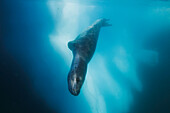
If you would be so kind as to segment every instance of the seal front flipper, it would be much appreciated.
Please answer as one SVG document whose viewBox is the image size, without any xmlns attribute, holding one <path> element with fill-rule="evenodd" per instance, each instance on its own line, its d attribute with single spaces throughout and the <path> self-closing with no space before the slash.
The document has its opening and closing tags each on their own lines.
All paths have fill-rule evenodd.
<svg viewBox="0 0 170 113">
<path fill-rule="evenodd" d="M 77 43 L 76 45 L 75 41 L 69 41 L 68 43 L 68 47 L 71 51 L 75 50 Z"/>
</svg>

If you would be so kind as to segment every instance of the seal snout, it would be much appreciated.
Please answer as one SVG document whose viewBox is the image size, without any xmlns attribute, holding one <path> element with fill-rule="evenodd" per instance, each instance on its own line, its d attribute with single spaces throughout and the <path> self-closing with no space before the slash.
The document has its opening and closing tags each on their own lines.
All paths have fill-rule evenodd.
<svg viewBox="0 0 170 113">
<path fill-rule="evenodd" d="M 70 93 L 75 96 L 78 96 L 80 92 L 81 91 L 78 91 L 74 89 L 69 89 Z"/>
<path fill-rule="evenodd" d="M 74 95 L 75 96 L 77 96 L 80 92 L 80 87 L 79 89 L 77 82 L 76 84 L 75 80 L 73 81 L 72 79 L 69 86 L 69 89 L 70 93 Z"/>
<path fill-rule="evenodd" d="M 80 87 L 81 89 L 79 82 L 77 80 L 76 74 L 72 74 L 74 75 L 70 75 L 68 78 L 68 86 L 70 93 L 74 95 L 75 96 L 77 96 L 80 92 Z"/>
</svg>

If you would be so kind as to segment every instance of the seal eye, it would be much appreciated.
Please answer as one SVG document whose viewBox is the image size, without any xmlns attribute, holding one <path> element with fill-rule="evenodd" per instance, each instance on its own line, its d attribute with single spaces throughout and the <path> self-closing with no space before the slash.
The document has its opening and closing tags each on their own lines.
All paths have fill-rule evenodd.
<svg viewBox="0 0 170 113">
<path fill-rule="evenodd" d="M 80 79 L 78 78 L 77 77 L 76 82 L 80 82 Z"/>
</svg>

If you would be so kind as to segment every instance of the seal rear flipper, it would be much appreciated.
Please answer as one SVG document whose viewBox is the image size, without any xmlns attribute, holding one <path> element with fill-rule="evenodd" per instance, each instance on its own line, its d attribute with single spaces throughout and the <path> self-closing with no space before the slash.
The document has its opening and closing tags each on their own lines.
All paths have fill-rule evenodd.
<svg viewBox="0 0 170 113">
<path fill-rule="evenodd" d="M 107 22 L 108 21 L 110 20 L 108 19 L 102 19 L 103 23 L 102 24 L 103 27 L 110 26 L 111 26 L 113 25 Z"/>
</svg>

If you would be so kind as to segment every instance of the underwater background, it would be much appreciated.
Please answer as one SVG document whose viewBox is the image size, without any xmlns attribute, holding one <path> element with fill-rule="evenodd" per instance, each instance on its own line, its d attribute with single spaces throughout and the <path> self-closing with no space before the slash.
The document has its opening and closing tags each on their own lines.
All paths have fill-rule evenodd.
<svg viewBox="0 0 170 113">
<path fill-rule="evenodd" d="M 0 3 L 0 113 L 170 113 L 170 0 L 80 0 L 1 0 Z M 67 77 L 71 64 L 73 55 L 67 46 L 68 42 L 74 39 L 84 30 L 99 18 L 105 18 L 110 19 L 111 27 L 106 27 L 101 29 L 97 46 L 95 53 L 89 64 L 85 81 L 79 96 L 72 96 L 68 90 L 67 83 Z"/>
</svg>

